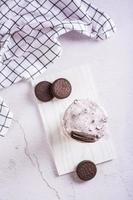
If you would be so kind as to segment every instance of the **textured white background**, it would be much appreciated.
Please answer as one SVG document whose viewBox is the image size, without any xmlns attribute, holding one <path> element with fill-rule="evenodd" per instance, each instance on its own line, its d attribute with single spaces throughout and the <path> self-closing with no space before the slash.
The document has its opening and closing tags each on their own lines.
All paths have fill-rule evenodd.
<svg viewBox="0 0 133 200">
<path fill-rule="evenodd" d="M 49 200 L 53 199 L 70 200 L 86 200 L 90 199 L 97 200 L 112 200 L 118 198 L 122 200 L 133 200 L 133 169 L 132 165 L 133 161 L 133 111 L 133 61 L 133 25 L 132 21 L 133 17 L 133 4 L 132 0 L 100 0 L 102 1 L 95 0 L 96 5 L 109 13 L 114 20 L 117 26 L 117 33 L 109 40 L 102 42 L 93 42 L 78 34 L 72 33 L 66 35 L 61 38 L 61 42 L 63 46 L 63 55 L 53 66 L 49 66 L 49 70 L 58 70 L 78 65 L 88 64 L 92 72 L 97 89 L 99 93 L 100 99 L 107 111 L 110 117 L 110 127 L 117 154 L 117 159 L 111 162 L 104 164 L 98 166 L 98 172 L 96 178 L 89 182 L 82 183 L 78 181 L 74 174 L 58 177 L 49 147 L 46 140 L 45 134 L 43 130 L 41 121 L 35 104 L 33 98 L 30 84 L 22 82 L 0 92 L 0 96 L 3 96 L 15 114 L 15 119 L 10 130 L 5 138 L 0 138 L 0 200 L 40 200 L 44 199 Z"/>
</svg>

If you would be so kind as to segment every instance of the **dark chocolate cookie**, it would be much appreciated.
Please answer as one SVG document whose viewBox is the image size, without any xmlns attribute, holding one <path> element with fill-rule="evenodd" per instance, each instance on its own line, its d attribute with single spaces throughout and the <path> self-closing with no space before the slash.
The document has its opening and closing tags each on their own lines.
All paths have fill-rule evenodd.
<svg viewBox="0 0 133 200">
<path fill-rule="evenodd" d="M 70 94 L 72 89 L 71 85 L 69 81 L 63 78 L 58 78 L 60 79 L 55 80 L 52 85 L 51 90 L 52 93 L 54 97 L 59 98 L 57 99 L 62 99 L 68 97 Z"/>
<path fill-rule="evenodd" d="M 81 132 L 72 131 L 71 133 L 71 137 L 74 139 L 79 141 L 88 143 L 92 143 L 97 141 L 97 137 L 94 135 L 89 134 L 91 135 L 87 134 L 89 135 L 85 135 Z"/>
<path fill-rule="evenodd" d="M 77 174 L 80 179 L 86 181 L 90 180 L 95 177 L 96 173 L 97 173 L 97 169 L 95 164 L 91 161 L 87 160 L 83 160 L 85 161 L 81 161 L 78 165 L 76 169 L 76 172 Z"/>
<path fill-rule="evenodd" d="M 53 85 L 49 82 L 47 81 L 43 81 L 39 83 L 35 86 L 35 94 L 37 98 L 41 101 L 46 102 L 50 101 L 53 97 L 52 93 L 51 92 L 51 85 Z"/>
</svg>

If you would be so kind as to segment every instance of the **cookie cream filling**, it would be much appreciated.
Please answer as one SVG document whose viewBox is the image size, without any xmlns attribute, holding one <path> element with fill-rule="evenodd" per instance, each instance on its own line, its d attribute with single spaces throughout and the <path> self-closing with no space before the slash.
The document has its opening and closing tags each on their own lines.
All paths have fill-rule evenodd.
<svg viewBox="0 0 133 200">
<path fill-rule="evenodd" d="M 107 123 L 107 115 L 102 107 L 100 106 L 96 103 L 88 99 L 84 99 L 80 100 L 74 100 L 74 101 L 67 109 L 64 114 L 63 121 L 63 126 L 65 130 L 66 133 L 75 139 L 80 140 L 86 142 L 94 142 L 104 136 Z"/>
</svg>

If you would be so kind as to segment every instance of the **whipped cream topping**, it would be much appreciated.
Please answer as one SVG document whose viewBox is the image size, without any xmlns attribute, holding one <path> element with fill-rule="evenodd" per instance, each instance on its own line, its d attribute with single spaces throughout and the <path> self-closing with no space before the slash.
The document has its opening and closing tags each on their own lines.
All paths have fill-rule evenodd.
<svg viewBox="0 0 133 200">
<path fill-rule="evenodd" d="M 107 116 L 103 108 L 96 103 L 88 99 L 85 99 L 81 100 L 74 100 L 74 102 L 69 106 L 65 112 L 63 119 L 63 125 L 66 133 L 69 135 L 73 132 L 79 133 L 81 135 L 88 138 L 93 136 L 95 140 L 96 141 L 102 137 L 104 136 L 105 131 L 107 123 Z"/>
</svg>

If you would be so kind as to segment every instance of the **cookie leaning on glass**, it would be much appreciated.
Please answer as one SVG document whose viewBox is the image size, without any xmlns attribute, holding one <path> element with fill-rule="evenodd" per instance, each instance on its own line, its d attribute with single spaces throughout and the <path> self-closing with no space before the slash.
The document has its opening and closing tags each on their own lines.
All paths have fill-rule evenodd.
<svg viewBox="0 0 133 200">
<path fill-rule="evenodd" d="M 106 130 L 107 120 L 107 115 L 102 107 L 100 106 L 96 103 L 88 99 L 84 99 L 80 100 L 74 100 L 72 104 L 68 107 L 64 114 L 63 119 L 63 126 L 65 134 L 69 135 L 72 138 L 79 141 L 84 142 L 89 142 L 89 143 L 98 141 L 98 140 L 104 136 Z"/>
</svg>

